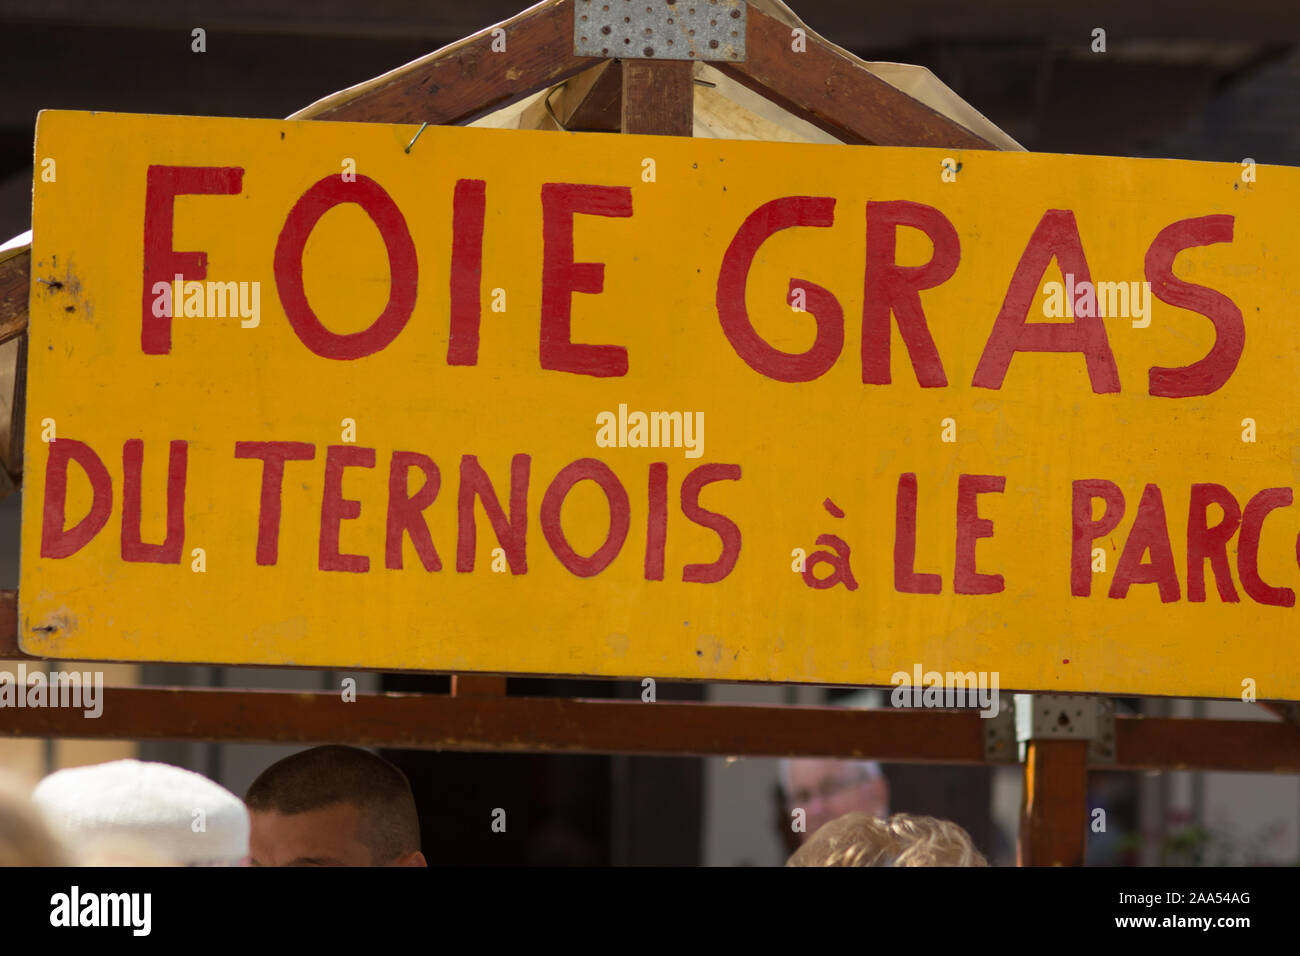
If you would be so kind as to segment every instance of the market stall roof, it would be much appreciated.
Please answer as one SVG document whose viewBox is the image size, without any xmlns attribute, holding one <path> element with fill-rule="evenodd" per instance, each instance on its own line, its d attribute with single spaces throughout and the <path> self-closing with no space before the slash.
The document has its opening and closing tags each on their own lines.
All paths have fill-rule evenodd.
<svg viewBox="0 0 1300 956">
<path fill-rule="evenodd" d="M 696 90 L 694 135 L 704 137 L 837 143 L 842 141 L 728 77 L 704 61 L 695 63 Z M 1023 150 L 1022 146 L 944 84 L 928 68 L 911 64 L 866 61 L 829 41 L 807 26 L 786 4 L 776 0 L 749 0 L 749 5 L 792 29 L 803 30 L 809 43 L 828 48 L 856 66 L 953 121 L 1002 150 Z M 554 101 L 549 111 L 545 106 L 566 83 L 557 83 L 467 124 L 497 128 L 557 129 Z M 438 51 L 412 63 L 319 100 L 289 118 L 316 118 L 379 88 L 392 79 L 444 54 Z M 545 1 L 528 9 L 535 10 L 551 5 Z M 599 71 L 606 65 L 603 61 L 589 70 Z"/>
</svg>

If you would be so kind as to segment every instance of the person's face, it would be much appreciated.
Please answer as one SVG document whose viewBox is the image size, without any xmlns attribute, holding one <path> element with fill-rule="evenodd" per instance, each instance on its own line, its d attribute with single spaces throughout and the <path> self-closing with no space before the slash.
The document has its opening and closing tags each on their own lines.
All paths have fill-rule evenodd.
<svg viewBox="0 0 1300 956">
<path fill-rule="evenodd" d="M 883 778 L 864 780 L 861 769 L 843 761 L 804 759 L 791 761 L 790 773 L 792 788 L 790 809 L 803 808 L 806 814 L 806 830 L 801 838 L 806 839 L 822 825 L 846 813 L 859 812 L 878 817 L 886 817 L 888 810 L 888 787 Z"/>
<path fill-rule="evenodd" d="M 375 866 L 370 849 L 359 839 L 360 814 L 356 806 L 348 803 L 338 803 L 324 808 L 288 815 L 275 812 L 251 812 L 250 861 L 253 866 Z M 424 865 L 423 856 L 418 851 L 393 861 L 392 865 Z"/>
</svg>

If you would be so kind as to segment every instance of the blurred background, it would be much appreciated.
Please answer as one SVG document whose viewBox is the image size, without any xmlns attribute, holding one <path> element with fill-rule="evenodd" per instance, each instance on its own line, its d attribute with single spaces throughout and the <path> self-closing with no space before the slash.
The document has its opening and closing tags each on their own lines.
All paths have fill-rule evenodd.
<svg viewBox="0 0 1300 956">
<path fill-rule="evenodd" d="M 865 59 L 921 64 L 1029 150 L 1300 165 L 1300 5 L 1291 0 L 1092 0 L 1088 3 L 1046 4 L 1038 0 L 913 0 L 869 5 L 845 0 L 801 0 L 791 6 L 813 30 Z M 0 0 L 0 242 L 30 228 L 34 121 L 41 108 L 281 118 L 334 91 L 366 80 L 517 13 L 524 0 L 369 0 Z M 431 863 L 778 865 L 792 848 L 777 760 L 383 752 L 410 776 L 424 820 L 425 853 Z M 1300 861 L 1300 777 L 1293 775 L 1092 772 L 1089 806 L 1107 809 L 1107 832 L 1089 834 L 1089 864 L 1294 864 Z M 799 767 L 793 796 L 831 807 L 877 808 L 884 792 L 889 810 L 940 815 L 962 824 L 993 863 L 1013 864 L 1020 793 L 1020 769 L 884 765 L 884 791 L 869 768 Z M 207 774 L 241 795 L 259 771 L 294 748 L 186 743 L 0 740 L 0 764 L 36 776 L 61 767 L 131 756 L 172 762 Z M 154 665 L 105 667 L 108 683 L 337 689 L 342 674 Z M 884 697 L 825 688 L 660 684 L 658 699 L 883 705 Z M 1241 703 L 1126 698 L 1115 702 L 1119 713 L 1276 720 Z M 640 683 L 510 679 L 510 695 L 640 697 Z M 0 500 L 0 587 L 18 587 L 19 496 Z M 449 678 L 373 674 L 360 676 L 360 690 L 448 692 Z M 508 808 L 508 832 L 492 833 L 488 822 L 493 807 Z M 191 53 L 191 30 L 206 30 L 206 53 Z M 1092 33 L 1106 30 L 1106 55 L 1092 53 Z"/>
</svg>

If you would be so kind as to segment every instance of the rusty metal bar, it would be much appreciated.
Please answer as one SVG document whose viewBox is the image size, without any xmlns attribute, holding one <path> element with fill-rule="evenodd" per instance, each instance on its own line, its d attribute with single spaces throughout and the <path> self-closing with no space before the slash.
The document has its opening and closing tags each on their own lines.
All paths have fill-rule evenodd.
<svg viewBox="0 0 1300 956">
<path fill-rule="evenodd" d="M 363 695 L 349 703 L 336 693 L 133 687 L 104 687 L 102 716 L 90 720 L 73 707 L 0 710 L 0 736 L 151 740 L 159 739 L 308 744 L 331 742 L 380 747 L 439 750 L 616 754 L 871 757 L 888 761 L 978 764 L 984 761 L 982 720 L 975 712 L 862 710 L 828 707 L 769 707 L 715 703 L 618 701 L 404 694 Z"/>
<path fill-rule="evenodd" d="M 1115 720 L 1116 762 L 1104 769 L 1153 769 L 1199 771 L 1209 770 L 1226 771 L 1300 773 L 1300 732 L 1294 724 L 1267 721 L 1117 716 Z"/>
<path fill-rule="evenodd" d="M 452 675 L 450 692 L 452 697 L 504 697 L 506 693 L 506 678 L 502 676 L 464 675 Z"/>
<path fill-rule="evenodd" d="M 409 694 L 364 695 L 349 703 L 335 693 L 139 687 L 104 688 L 103 715 L 91 720 L 73 708 L 7 708 L 0 712 L 0 737 L 67 737 L 88 739 L 175 740 L 308 744 L 330 742 L 368 746 L 435 750 L 708 756 L 812 756 L 879 759 L 888 762 L 984 764 L 984 722 L 977 712 L 742 705 L 717 703 L 620 701 Z M 1300 737 L 1290 725 L 1269 722 L 1131 717 L 1116 717 L 1117 769 L 1219 770 L 1300 773 Z"/>
<path fill-rule="evenodd" d="M 1290 702 L 1280 702 L 1260 701 L 1258 705 L 1274 714 L 1284 721 L 1300 729 L 1300 703 Z"/>
</svg>

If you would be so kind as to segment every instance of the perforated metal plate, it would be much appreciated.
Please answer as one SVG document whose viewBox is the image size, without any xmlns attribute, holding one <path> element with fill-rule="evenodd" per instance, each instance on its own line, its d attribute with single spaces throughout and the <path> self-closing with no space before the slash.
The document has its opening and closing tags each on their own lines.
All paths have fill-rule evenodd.
<svg viewBox="0 0 1300 956">
<path fill-rule="evenodd" d="M 742 0 L 578 0 L 575 4 L 574 47 L 575 55 L 592 57 L 722 61 L 743 61 L 746 57 L 746 3 Z"/>
<path fill-rule="evenodd" d="M 1090 765 L 1115 764 L 1115 708 L 1113 699 L 1105 697 L 1073 695 L 1036 695 L 1016 694 L 1014 705 L 1016 737 L 1020 744 L 1021 759 L 1024 760 L 1024 744 L 1030 739 L 1083 739 L 1088 741 L 1088 761 Z"/>
</svg>

